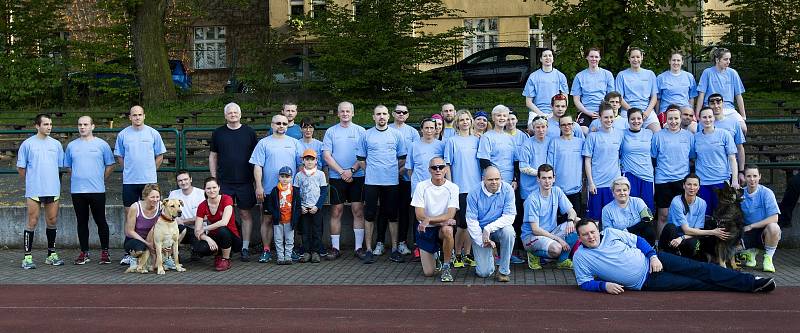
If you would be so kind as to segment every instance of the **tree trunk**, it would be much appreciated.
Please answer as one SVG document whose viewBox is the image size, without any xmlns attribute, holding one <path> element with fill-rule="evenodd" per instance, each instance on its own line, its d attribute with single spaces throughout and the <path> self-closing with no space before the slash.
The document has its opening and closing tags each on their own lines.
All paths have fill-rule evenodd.
<svg viewBox="0 0 800 333">
<path fill-rule="evenodd" d="M 171 77 L 166 49 L 164 20 L 167 6 L 167 0 L 143 0 L 133 8 L 132 40 L 138 75 L 142 93 L 142 103 L 146 105 L 168 100 L 174 100 L 177 96 Z"/>
</svg>

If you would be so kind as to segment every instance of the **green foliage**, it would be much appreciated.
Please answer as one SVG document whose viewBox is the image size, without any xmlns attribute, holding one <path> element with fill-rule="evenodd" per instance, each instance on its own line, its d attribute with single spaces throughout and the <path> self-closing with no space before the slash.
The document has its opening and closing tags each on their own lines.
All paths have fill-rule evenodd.
<svg viewBox="0 0 800 333">
<path fill-rule="evenodd" d="M 41 106 L 53 104 L 61 94 L 60 88 L 65 69 L 62 60 L 65 42 L 59 34 L 62 30 L 60 13 L 64 6 L 63 1 L 53 0 L 23 0 L 14 2 L 4 1 L 0 4 L 0 106 L 15 106 L 21 104 L 31 104 Z"/>
<path fill-rule="evenodd" d="M 711 23 L 727 26 L 726 33 L 722 36 L 720 46 L 730 49 L 732 53 L 732 67 L 736 68 L 749 88 L 755 88 L 765 90 L 788 87 L 793 81 L 800 80 L 800 32 L 800 0 L 721 0 L 733 9 L 729 14 L 707 11 L 706 16 Z"/>
<path fill-rule="evenodd" d="M 294 75 L 288 69 L 283 66 L 281 61 L 291 54 L 290 50 L 290 46 L 294 44 L 296 35 L 294 31 L 281 31 L 265 27 L 263 33 L 259 34 L 257 39 L 248 42 L 243 48 L 242 54 L 244 58 L 250 59 L 251 61 L 242 65 L 243 72 L 240 78 L 247 86 L 247 92 L 254 93 L 260 98 L 269 101 L 271 100 L 272 93 L 281 87 L 275 78 L 275 74 L 280 73 L 288 75 Z"/>
<path fill-rule="evenodd" d="M 629 66 L 627 58 L 628 47 L 639 47 L 645 52 L 643 67 L 656 69 L 668 67 L 669 53 L 680 49 L 687 51 L 694 49 L 691 37 L 697 22 L 695 18 L 682 11 L 688 8 L 696 8 L 697 0 L 581 0 L 576 3 L 569 0 L 545 0 L 553 8 L 551 14 L 544 18 L 544 30 L 553 35 L 556 48 L 558 69 L 565 73 L 567 77 L 572 77 L 587 66 L 583 52 L 590 47 L 601 48 L 602 56 L 601 66 L 615 73 Z"/>
<path fill-rule="evenodd" d="M 447 8 L 441 0 L 354 0 L 346 5 L 328 4 L 325 12 L 315 14 L 314 18 L 307 17 L 300 24 L 293 22 L 293 26 L 302 26 L 309 34 L 318 38 L 320 44 L 314 48 L 321 55 L 313 60 L 329 84 L 328 89 L 338 96 L 352 98 L 360 96 L 382 96 L 394 98 L 405 98 L 411 95 L 411 91 L 432 78 L 416 66 L 420 63 L 443 63 L 453 57 L 451 51 L 461 46 L 464 28 L 455 27 L 439 33 L 430 32 L 434 25 L 428 20 L 441 17 L 456 17 L 457 10 Z"/>
</svg>

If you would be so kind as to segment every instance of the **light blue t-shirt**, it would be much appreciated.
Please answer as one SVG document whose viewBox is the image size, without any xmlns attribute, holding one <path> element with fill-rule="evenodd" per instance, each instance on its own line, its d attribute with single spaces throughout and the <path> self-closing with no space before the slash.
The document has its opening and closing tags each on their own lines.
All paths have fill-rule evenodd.
<svg viewBox="0 0 800 333">
<path fill-rule="evenodd" d="M 502 181 L 499 191 L 489 196 L 484 192 L 483 186 L 479 186 L 469 193 L 467 197 L 466 220 L 477 220 L 482 229 L 499 218 L 504 215 L 516 215 L 516 211 L 514 191 L 509 183 Z"/>
<path fill-rule="evenodd" d="M 548 149 L 548 154 L 547 163 L 554 167 L 555 175 L 555 185 L 562 189 L 568 195 L 580 192 L 582 189 L 583 169 L 583 157 L 581 155 L 584 143 L 584 139 L 574 137 L 570 140 L 565 140 L 562 136 L 551 140 Z"/>
<path fill-rule="evenodd" d="M 570 94 L 574 96 L 580 96 L 581 102 L 588 111 L 597 113 L 600 104 L 607 93 L 615 89 L 614 77 L 612 73 L 606 69 L 600 68 L 595 72 L 592 72 L 587 68 L 577 74 L 574 78 Z"/>
<path fill-rule="evenodd" d="M 464 136 L 454 135 L 445 141 L 444 152 L 444 160 L 450 167 L 451 177 L 462 193 L 470 193 L 471 191 L 480 187 L 481 179 L 481 174 L 479 162 L 477 158 L 477 154 L 479 139 L 474 135 Z"/>
<path fill-rule="evenodd" d="M 405 140 L 406 147 L 410 150 L 413 144 L 421 139 L 419 132 L 413 127 L 404 123 L 402 127 L 397 127 L 396 123 L 392 123 L 388 126 L 400 132 Z M 404 181 L 408 181 L 412 180 L 408 177 L 407 173 L 403 173 L 402 178 Z M 413 196 L 413 190 L 412 193 Z"/>
<path fill-rule="evenodd" d="M 76 139 L 69 143 L 65 152 L 64 161 L 64 167 L 71 168 L 71 176 L 70 181 L 71 189 L 71 193 L 105 193 L 104 175 L 106 167 L 114 164 L 115 162 L 110 146 L 101 138 L 95 137 L 91 140 L 84 140 L 80 138 Z"/>
<path fill-rule="evenodd" d="M 557 220 L 558 214 L 566 214 L 572 207 L 572 205 L 562 190 L 558 186 L 553 186 L 550 194 L 545 198 L 539 190 L 533 192 L 525 199 L 524 206 L 524 216 L 521 228 L 521 238 L 523 239 L 534 234 L 530 223 L 538 223 L 540 228 L 549 232 L 554 232 L 557 226 Z"/>
<path fill-rule="evenodd" d="M 442 141 L 443 141 L 453 136 L 457 136 L 455 128 L 451 127 L 445 127 L 443 128 L 442 137 Z"/>
<path fill-rule="evenodd" d="M 347 169 L 353 166 L 357 160 L 356 155 L 356 149 L 361 141 L 365 133 L 365 129 L 357 124 L 351 123 L 345 128 L 339 123 L 328 128 L 325 133 L 323 140 L 323 151 L 329 151 L 333 158 L 341 168 Z M 341 175 L 331 168 L 329 171 L 329 178 L 334 179 L 341 179 Z M 364 177 L 364 170 L 360 169 L 352 176 L 357 177 Z"/>
<path fill-rule="evenodd" d="M 734 140 L 734 144 L 738 145 L 746 142 L 746 138 L 739 122 L 731 117 L 726 117 L 721 120 L 715 120 L 714 124 L 716 129 L 722 129 L 728 131 L 732 136 Z M 702 130 L 701 124 L 698 124 L 698 131 Z"/>
<path fill-rule="evenodd" d="M 654 134 L 652 141 L 650 157 L 657 160 L 655 168 L 655 183 L 659 184 L 681 180 L 689 173 L 689 164 L 690 156 L 694 148 L 694 139 L 693 134 L 688 131 L 681 129 L 677 132 L 673 133 L 668 129 L 664 129 Z"/>
<path fill-rule="evenodd" d="M 618 203 L 614 200 L 605 205 L 602 209 L 602 224 L 603 230 L 610 228 L 621 230 L 625 230 L 639 223 L 644 216 L 652 216 L 649 211 L 649 209 L 644 201 L 637 197 L 629 197 L 626 207 L 619 207 Z"/>
<path fill-rule="evenodd" d="M 366 168 L 365 185 L 395 185 L 399 184 L 398 172 L 399 170 L 399 163 L 398 159 L 407 155 L 405 141 L 399 131 L 389 127 L 382 131 L 374 127 L 366 131 L 357 147 L 357 156 L 366 160 Z"/>
<path fill-rule="evenodd" d="M 34 135 L 23 141 L 18 151 L 17 162 L 16 167 L 25 169 L 25 198 L 48 196 L 60 196 L 60 187 L 59 168 L 63 166 L 64 152 L 60 142 L 49 136 L 43 139 L 41 139 Z"/>
<path fill-rule="evenodd" d="M 645 111 L 652 96 L 656 96 L 658 91 L 655 73 L 650 70 L 642 68 L 637 71 L 633 71 L 630 67 L 618 73 L 615 82 L 615 88 L 622 96 L 625 101 L 632 107 L 638 108 Z M 621 114 L 625 116 L 627 110 L 621 110 Z"/>
<path fill-rule="evenodd" d="M 759 184 L 756 191 L 752 195 L 746 187 L 744 191 L 744 199 L 741 204 L 741 207 L 743 212 L 745 225 L 750 225 L 756 223 L 773 215 L 781 213 L 774 194 L 772 190 L 764 186 Z"/>
<path fill-rule="evenodd" d="M 552 116 L 548 121 L 548 125 L 546 137 L 550 138 L 557 138 L 561 136 L 561 133 L 559 120 Z M 584 134 L 579 125 L 575 124 L 577 125 L 573 125 L 573 136 L 577 138 L 585 138 Z"/>
<path fill-rule="evenodd" d="M 321 141 L 312 138 L 312 140 L 308 143 L 302 140 L 299 141 L 302 147 L 303 151 L 306 149 L 310 149 L 314 150 L 317 154 L 317 167 L 321 170 L 325 164 L 322 152 L 323 143 Z"/>
<path fill-rule="evenodd" d="M 294 138 L 298 140 L 302 140 L 303 136 L 301 127 L 297 124 L 294 124 L 294 125 L 287 127 L 285 134 L 286 135 L 290 137 Z M 269 136 L 273 134 L 273 130 L 269 127 L 267 135 Z"/>
<path fill-rule="evenodd" d="M 643 180 L 652 183 L 654 180 L 654 169 L 651 160 L 650 152 L 652 139 L 654 134 L 650 129 L 643 128 L 638 132 L 633 132 L 630 130 L 625 130 L 621 147 L 621 164 L 623 173 L 630 173 Z"/>
<path fill-rule="evenodd" d="M 663 113 L 669 105 L 673 104 L 683 108 L 695 108 L 689 103 L 689 99 L 697 97 L 697 86 L 694 76 L 690 73 L 682 70 L 677 75 L 668 70 L 657 76 L 657 81 L 659 100 L 659 113 Z"/>
<path fill-rule="evenodd" d="M 301 160 L 301 155 L 304 148 L 299 141 L 291 137 L 287 136 L 277 139 L 272 135 L 261 139 L 257 144 L 249 160 L 251 164 L 262 167 L 262 186 L 267 195 L 277 185 L 279 178 L 279 173 L 280 168 L 287 166 L 292 169 L 292 175 L 296 174 L 297 166 Z"/>
<path fill-rule="evenodd" d="M 744 93 L 745 89 L 737 71 L 731 68 L 728 68 L 721 72 L 717 70 L 715 66 L 711 66 L 703 71 L 697 86 L 697 91 L 705 94 L 704 97 L 703 105 L 708 105 L 708 99 L 711 94 L 717 93 L 721 94 L 724 102 L 724 108 L 735 109 L 734 105 L 735 97 Z"/>
<path fill-rule="evenodd" d="M 622 131 L 626 130 L 629 126 L 627 118 L 618 115 L 614 120 L 613 124 L 613 128 L 617 130 Z M 601 120 L 598 118 L 592 120 L 589 126 L 588 126 L 590 131 L 594 131 L 598 130 L 602 127 Z M 580 127 L 576 126 L 572 126 L 575 127 Z"/>
<path fill-rule="evenodd" d="M 427 143 L 421 140 L 412 144 L 408 152 L 404 167 L 408 170 L 414 170 L 411 179 L 411 192 L 413 196 L 417 184 L 431 177 L 429 170 L 429 166 L 430 160 L 434 157 L 443 157 L 444 151 L 444 143 L 439 140 L 434 140 L 430 143 Z"/>
<path fill-rule="evenodd" d="M 594 184 L 598 188 L 610 187 L 613 179 L 621 175 L 620 166 L 620 149 L 623 135 L 622 131 L 612 129 L 607 132 L 602 130 L 589 133 L 581 154 L 585 157 L 591 157 L 592 176 Z"/>
<path fill-rule="evenodd" d="M 503 132 L 498 132 L 494 130 L 490 130 L 480 137 L 477 155 L 478 159 L 487 159 L 497 166 L 501 174 L 502 180 L 510 183 L 514 178 L 514 153 L 516 146 L 513 138 L 510 134 Z"/>
<path fill-rule="evenodd" d="M 709 185 L 722 183 L 731 178 L 731 168 L 728 157 L 736 154 L 736 147 L 729 132 L 722 130 L 716 130 L 712 133 L 706 135 L 702 130 L 695 133 L 695 171 L 700 180 L 700 185 Z"/>
<path fill-rule="evenodd" d="M 606 229 L 601 232 L 602 237 L 598 247 L 592 249 L 582 246 L 574 253 L 573 264 L 576 281 L 579 286 L 586 282 L 598 279 L 603 281 L 617 283 L 628 289 L 641 290 L 647 278 L 649 269 L 649 262 L 642 251 L 637 248 L 637 236 L 628 232 L 615 229 Z"/>
<path fill-rule="evenodd" d="M 521 169 L 530 167 L 537 171 L 540 165 L 547 163 L 547 152 L 551 139 L 545 136 L 541 142 L 534 136 L 526 140 L 525 144 L 521 149 L 517 150 L 517 159 L 519 162 L 519 168 Z M 538 182 L 536 176 L 529 175 L 521 172 L 520 175 L 520 193 L 522 198 L 527 198 L 530 193 L 538 190 Z"/>
<path fill-rule="evenodd" d="M 691 228 L 702 229 L 704 228 L 705 218 L 705 214 L 707 206 L 706 202 L 698 196 L 696 196 L 694 202 L 688 205 L 689 209 L 687 213 L 683 202 L 682 195 L 678 195 L 673 198 L 670 204 L 668 218 L 669 222 L 676 226 L 678 235 L 684 235 L 681 225 L 686 224 Z"/>
<path fill-rule="evenodd" d="M 529 137 L 527 133 L 524 131 L 517 129 L 512 133 L 508 133 L 513 136 L 512 137 L 515 145 L 515 151 L 519 150 L 520 149 L 524 146 L 526 142 Z"/>
<path fill-rule="evenodd" d="M 552 113 L 551 101 L 552 97 L 561 92 L 565 94 L 569 92 L 566 76 L 558 70 L 554 68 L 549 72 L 545 72 L 541 68 L 530 74 L 522 93 L 523 96 L 530 97 L 539 110 L 547 114 Z"/>
<path fill-rule="evenodd" d="M 149 126 L 143 124 L 143 128 L 137 130 L 130 126 L 118 133 L 116 140 L 114 151 L 114 155 L 122 157 L 124 165 L 123 172 L 123 184 L 148 184 L 157 182 L 157 171 L 155 163 L 155 157 L 162 154 L 166 153 L 166 148 L 160 135 L 156 130 Z"/>
</svg>

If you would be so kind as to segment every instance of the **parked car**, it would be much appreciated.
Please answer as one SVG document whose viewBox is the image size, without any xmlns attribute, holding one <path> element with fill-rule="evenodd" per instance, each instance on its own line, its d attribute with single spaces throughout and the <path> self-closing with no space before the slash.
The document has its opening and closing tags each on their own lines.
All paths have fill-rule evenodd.
<svg viewBox="0 0 800 333">
<path fill-rule="evenodd" d="M 120 58 L 104 62 L 104 68 L 108 68 L 108 71 L 87 72 L 87 71 L 68 73 L 68 84 L 77 88 L 79 95 L 87 95 L 90 89 L 96 92 L 102 92 L 112 89 L 133 89 L 138 88 L 139 84 L 138 80 L 135 74 L 135 64 L 133 58 Z M 192 85 L 191 78 L 187 71 L 183 61 L 176 59 L 170 59 L 169 63 L 172 80 L 176 87 L 184 91 L 189 90 Z M 126 73 L 120 71 L 130 68 L 130 71 Z"/>
<path fill-rule="evenodd" d="M 523 87 L 528 76 L 532 72 L 530 54 L 532 49 L 525 47 L 498 47 L 479 51 L 452 65 L 441 67 L 431 70 L 431 74 L 434 78 L 448 72 L 459 72 L 466 83 L 466 87 L 470 88 L 491 87 Z"/>
<path fill-rule="evenodd" d="M 319 82 L 325 80 L 316 70 L 314 64 L 300 54 L 296 54 L 288 57 L 282 60 L 278 69 L 273 75 L 273 78 L 276 83 L 289 86 L 298 85 L 304 82 Z M 256 89 L 252 83 L 245 79 L 239 80 L 234 73 L 231 78 L 226 83 L 225 92 L 232 93 L 254 93 Z M 304 65 L 308 63 L 308 73 L 304 69 Z M 310 57 L 314 57 L 313 53 Z"/>
</svg>

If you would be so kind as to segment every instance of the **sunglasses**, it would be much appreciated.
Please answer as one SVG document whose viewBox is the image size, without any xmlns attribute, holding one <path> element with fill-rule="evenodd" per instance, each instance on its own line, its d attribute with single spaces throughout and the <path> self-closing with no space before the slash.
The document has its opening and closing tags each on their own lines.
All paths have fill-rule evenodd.
<svg viewBox="0 0 800 333">
<path fill-rule="evenodd" d="M 442 164 L 443 165 L 436 165 L 430 166 L 430 169 L 436 171 L 440 171 L 446 168 L 446 165 Z"/>
<path fill-rule="evenodd" d="M 547 120 L 547 117 L 545 116 L 537 116 L 535 117 L 534 117 L 532 121 L 534 121 L 534 122 L 538 120 Z"/>
<path fill-rule="evenodd" d="M 409 113 L 409 111 L 404 111 L 396 110 L 393 112 L 401 115 L 404 115 Z"/>
<path fill-rule="evenodd" d="M 272 122 L 272 124 L 280 126 L 287 126 L 288 124 L 288 122 Z"/>
</svg>

